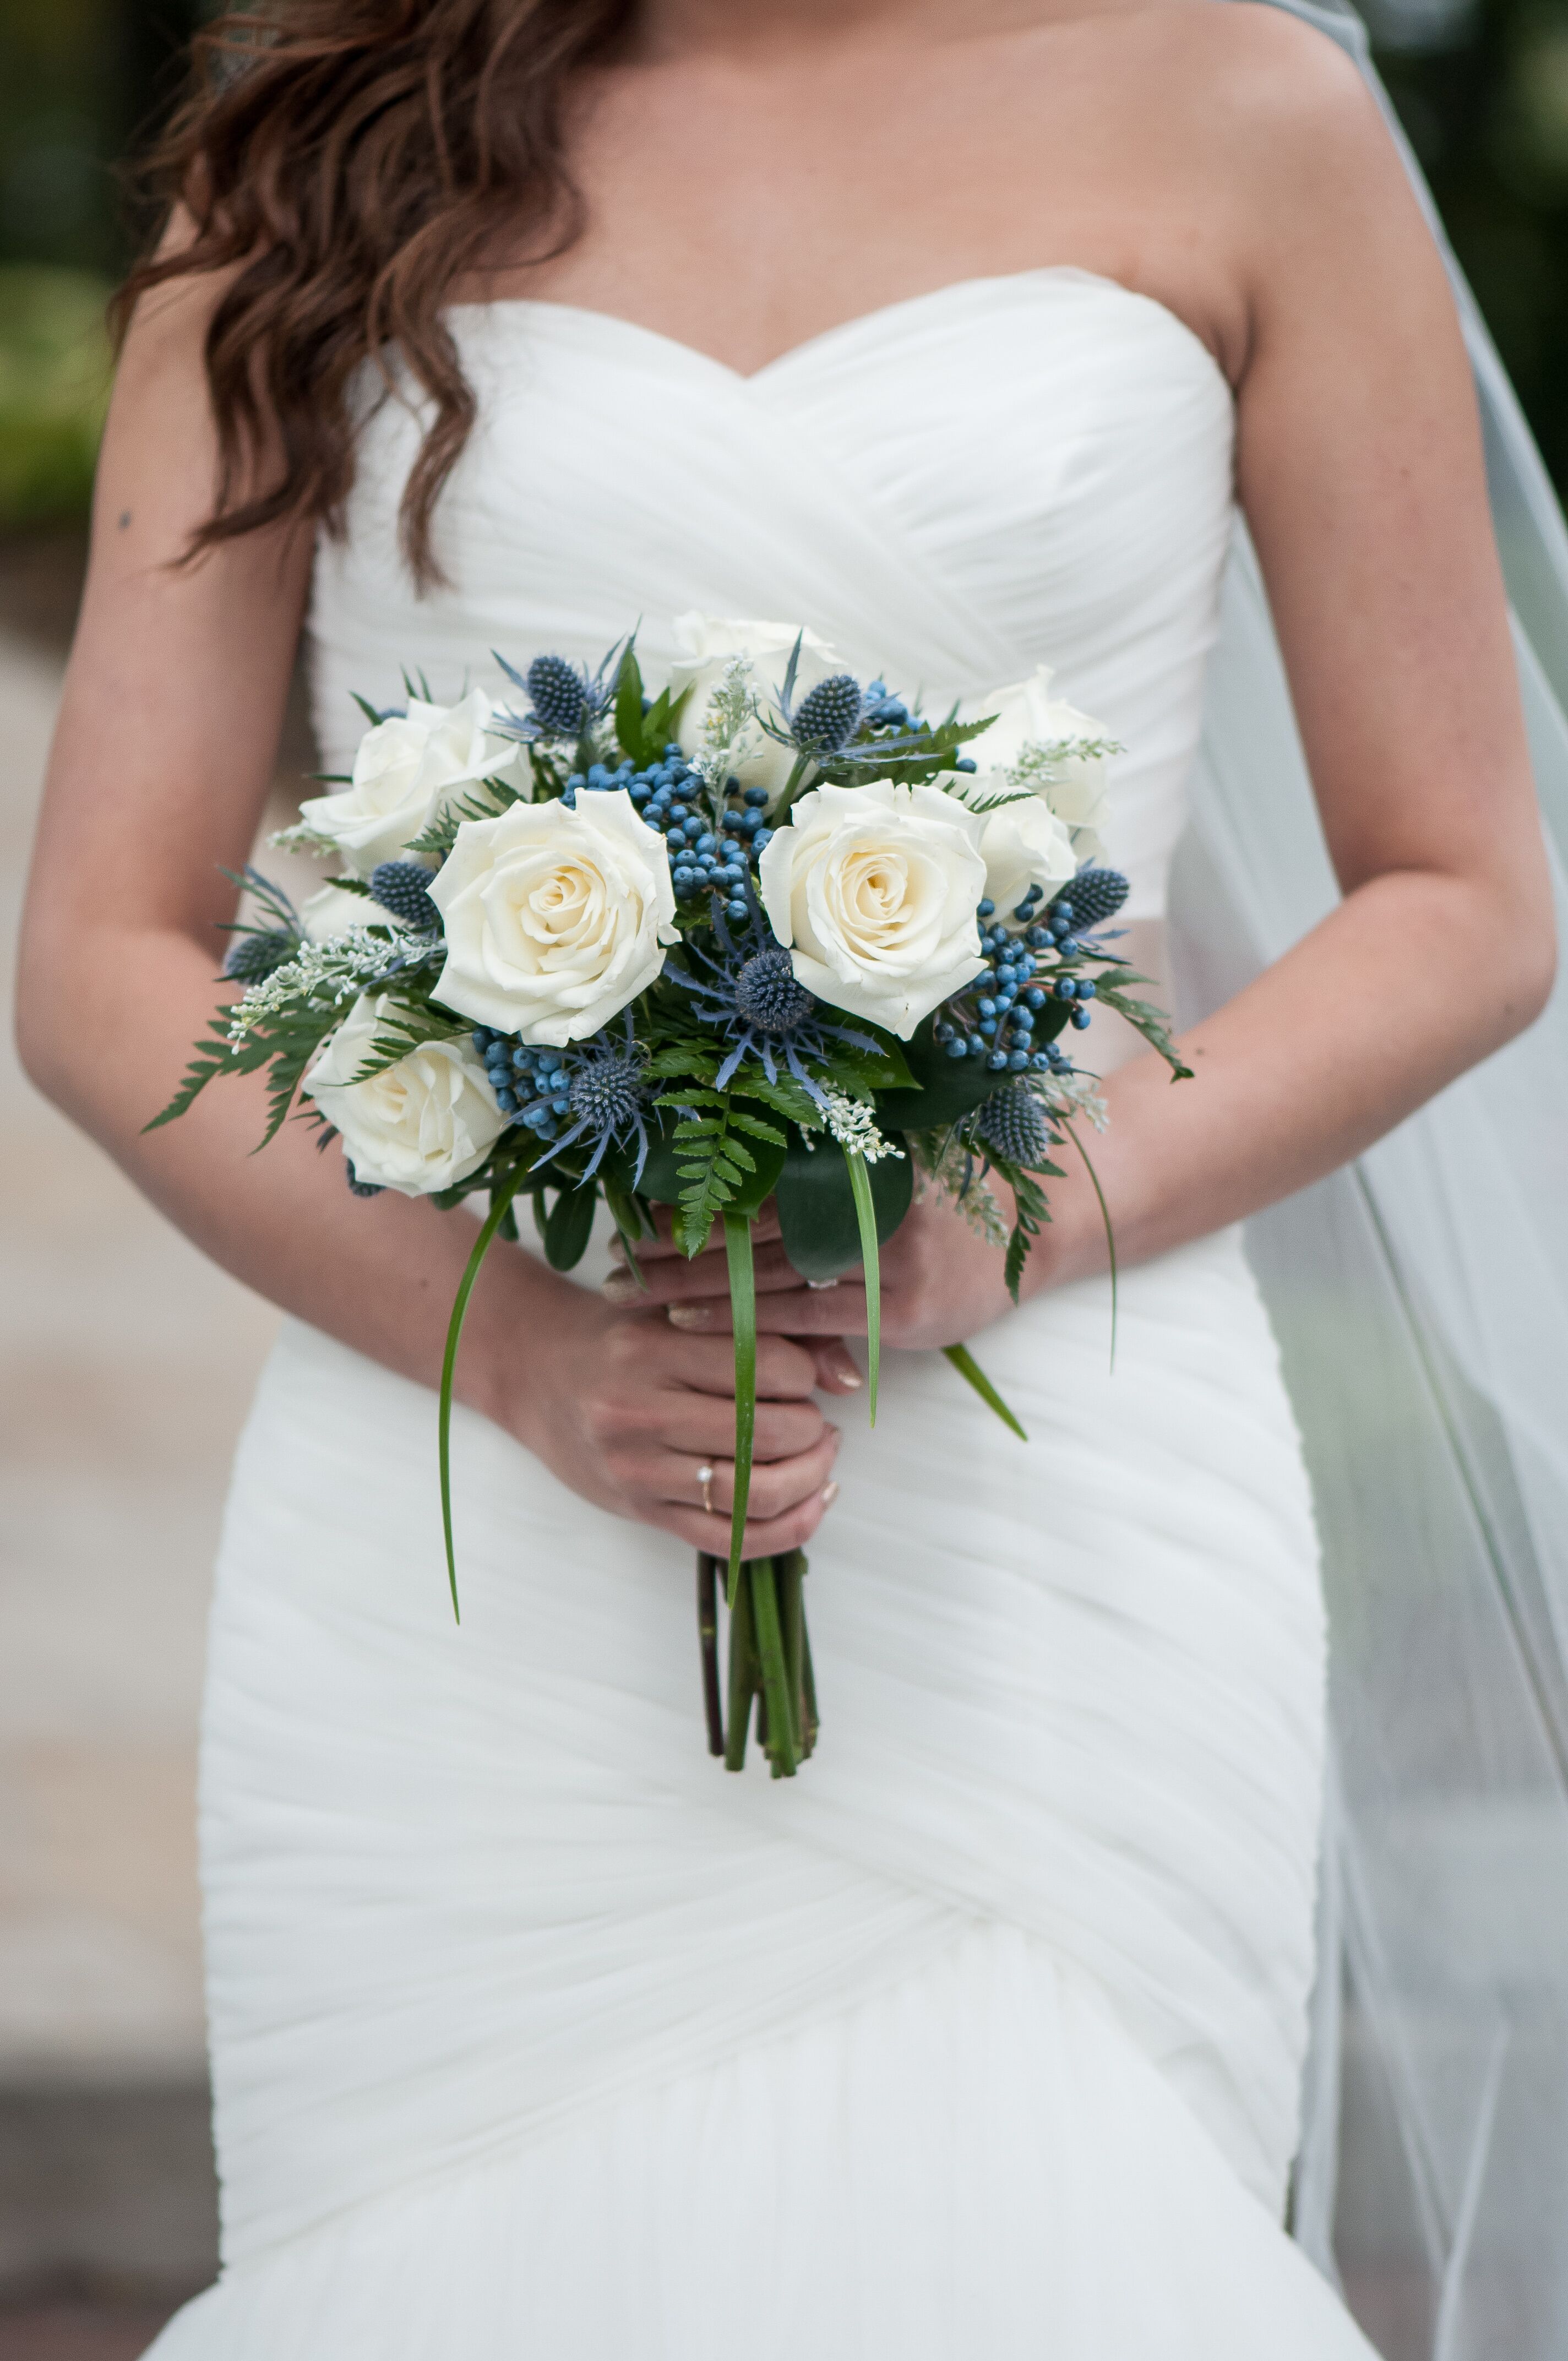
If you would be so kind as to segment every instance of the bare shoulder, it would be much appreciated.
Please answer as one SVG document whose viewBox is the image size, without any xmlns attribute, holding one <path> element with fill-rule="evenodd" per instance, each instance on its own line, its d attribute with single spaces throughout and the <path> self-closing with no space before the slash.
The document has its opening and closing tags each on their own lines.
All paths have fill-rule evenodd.
<svg viewBox="0 0 1568 2361">
<path fill-rule="evenodd" d="M 1141 17 L 1149 60 L 1143 103 L 1163 105 L 1194 172 L 1202 173 L 1254 243 L 1288 226 L 1291 236 L 1341 236 L 1355 215 L 1375 207 L 1382 219 L 1418 225 L 1403 171 L 1375 95 L 1355 59 L 1329 36 L 1266 0 L 1197 0 Z"/>
</svg>

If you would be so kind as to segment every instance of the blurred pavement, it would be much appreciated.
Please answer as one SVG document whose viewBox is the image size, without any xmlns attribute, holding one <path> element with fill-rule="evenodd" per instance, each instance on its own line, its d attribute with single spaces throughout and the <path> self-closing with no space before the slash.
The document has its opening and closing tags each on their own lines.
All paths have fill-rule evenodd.
<svg viewBox="0 0 1568 2361">
<path fill-rule="evenodd" d="M 207 1592 L 230 1453 L 276 1322 L 271 1309 L 209 1264 L 139 1198 L 106 1157 L 38 1097 L 16 1068 L 9 1024 L 16 919 L 61 668 L 59 645 L 0 625 L 0 906 L 6 1023 L 0 1050 L 0 2304 L 28 2288 L 103 2283 L 180 2291 L 211 2275 L 213 2245 L 193 1820 L 195 1744 Z M 24 2348 L 0 2315 L 0 2356 L 72 2351 L 68 2311 Z"/>
</svg>

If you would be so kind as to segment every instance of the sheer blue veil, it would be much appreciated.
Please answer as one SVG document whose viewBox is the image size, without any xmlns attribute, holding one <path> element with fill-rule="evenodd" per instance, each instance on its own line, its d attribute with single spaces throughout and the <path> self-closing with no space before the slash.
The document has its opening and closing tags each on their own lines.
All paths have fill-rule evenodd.
<svg viewBox="0 0 1568 2361">
<path fill-rule="evenodd" d="M 1568 2343 L 1568 970 L 1545 1014 L 1525 1036 L 1451 1088 L 1351 1168 L 1249 1224 L 1247 1243 L 1277 1328 L 1314 1481 L 1330 1612 L 1332 1750 L 1321 1908 L 1321 1965 L 1292 2223 L 1302 2244 L 1345 2288 L 1390 2361 L 1563 2361 Z M 1336 899 L 1256 561 L 1241 532 L 1227 577 L 1193 815 L 1173 890 L 1173 953 L 1183 1015 L 1214 1005 L 1305 932 Z M 1505 374 L 1371 65 L 1361 21 L 1346 7 L 1277 0 L 1352 53 L 1373 85 L 1448 266 L 1475 373 L 1535 771 L 1568 944 L 1568 532 Z"/>
</svg>

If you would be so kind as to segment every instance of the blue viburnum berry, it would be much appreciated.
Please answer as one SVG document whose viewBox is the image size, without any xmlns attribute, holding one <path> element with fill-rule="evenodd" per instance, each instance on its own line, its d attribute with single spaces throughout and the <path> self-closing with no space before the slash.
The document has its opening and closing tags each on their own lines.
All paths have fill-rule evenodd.
<svg viewBox="0 0 1568 2361">
<path fill-rule="evenodd" d="M 1035 1093 L 1024 1082 L 1011 1082 L 982 1100 L 972 1119 L 972 1127 L 978 1142 L 1021 1170 L 1040 1170 L 1049 1158 L 1052 1138 L 1048 1120 Z"/>
<path fill-rule="evenodd" d="M 1103 925 L 1122 908 L 1130 892 L 1130 883 L 1124 874 L 1109 868 L 1089 868 L 1080 872 L 1059 894 L 1050 906 L 1053 918 L 1066 917 L 1075 933 Z"/>
<path fill-rule="evenodd" d="M 566 659 L 557 654 L 545 654 L 535 657 L 527 669 L 526 685 L 535 719 L 544 735 L 574 738 L 581 732 L 587 713 L 587 697 L 583 676 Z"/>
<path fill-rule="evenodd" d="M 224 976 L 249 986 L 263 982 L 295 955 L 300 948 L 299 939 L 287 928 L 242 935 L 230 945 L 224 961 Z"/>
<path fill-rule="evenodd" d="M 804 751 L 820 756 L 836 753 L 854 737 L 861 724 L 862 707 L 861 687 L 854 676 L 847 673 L 831 675 L 816 685 L 801 700 L 793 716 L 792 733 L 795 744 Z"/>
<path fill-rule="evenodd" d="M 367 881 L 373 899 L 403 924 L 421 933 L 435 933 L 441 929 L 441 914 L 427 892 L 433 873 L 415 861 L 397 860 L 378 863 Z"/>
</svg>

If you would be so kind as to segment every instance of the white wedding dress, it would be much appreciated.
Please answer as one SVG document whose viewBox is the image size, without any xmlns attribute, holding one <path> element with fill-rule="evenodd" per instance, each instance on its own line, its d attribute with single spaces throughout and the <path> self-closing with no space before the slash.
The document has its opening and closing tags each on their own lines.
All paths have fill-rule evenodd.
<svg viewBox="0 0 1568 2361">
<path fill-rule="evenodd" d="M 1114 1371 L 1106 1282 L 1047 1293 L 985 1332 L 979 1355 L 1030 1434 L 1015 1442 L 936 1356 L 888 1355 L 878 1431 L 847 1401 L 839 1497 L 812 1548 L 808 1597 L 824 1725 L 818 1752 L 793 1784 L 725 1774 L 703 1747 L 689 1551 L 586 1505 L 497 1429 L 461 1416 L 455 1448 L 464 1624 L 452 1624 L 437 1518 L 434 1398 L 298 1323 L 285 1327 L 241 1446 L 220 1561 L 204 1733 L 203 1830 L 225 2274 L 158 2342 L 167 2361 L 1350 2361 L 1371 2349 L 1280 2227 L 1306 2031 L 1322 1753 L 1324 1640 L 1310 1495 L 1270 1333 L 1234 1231 L 1124 1274 Z M 444 696 L 547 648 L 594 660 L 633 620 L 655 671 L 679 609 L 806 620 L 852 664 L 943 704 L 1053 663 L 1062 689 L 1124 741 L 1106 849 L 1154 919 L 1179 832 L 1233 518 L 1231 397 L 1201 341 L 1160 305 L 1077 269 L 953 285 L 830 331 L 749 378 L 624 321 L 534 302 L 461 308 L 454 316 L 481 412 L 438 522 L 451 587 L 421 602 L 396 559 L 396 507 L 418 426 L 396 401 L 368 416 L 345 543 L 322 548 L 313 618 L 320 729 L 337 770 L 359 729 L 349 689 L 391 703 L 406 664 Z"/>
</svg>

